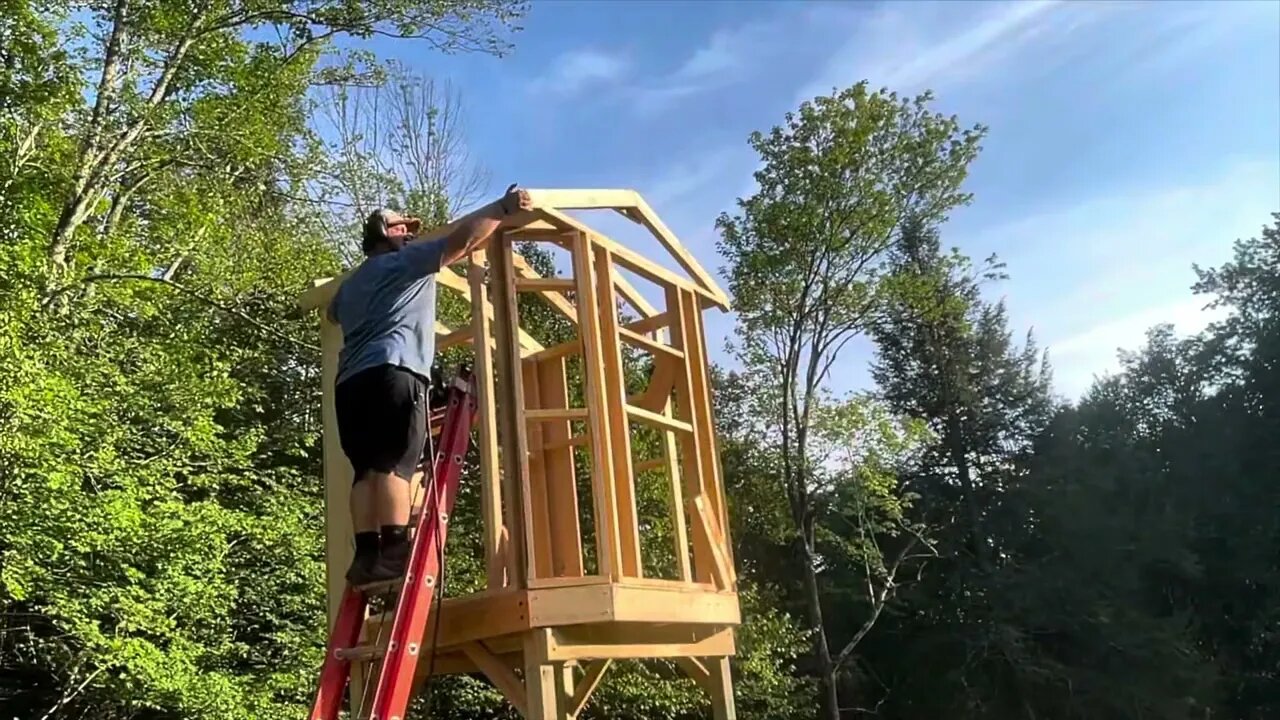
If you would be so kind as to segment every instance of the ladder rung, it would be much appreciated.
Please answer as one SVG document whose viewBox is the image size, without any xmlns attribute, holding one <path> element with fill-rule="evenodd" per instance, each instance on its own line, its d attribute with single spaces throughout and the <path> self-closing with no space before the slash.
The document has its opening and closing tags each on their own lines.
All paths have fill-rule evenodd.
<svg viewBox="0 0 1280 720">
<path fill-rule="evenodd" d="M 367 662 L 383 658 L 385 654 L 385 647 L 366 645 L 361 645 L 350 648 L 342 649 L 337 652 L 339 658 L 351 662 Z"/>
</svg>

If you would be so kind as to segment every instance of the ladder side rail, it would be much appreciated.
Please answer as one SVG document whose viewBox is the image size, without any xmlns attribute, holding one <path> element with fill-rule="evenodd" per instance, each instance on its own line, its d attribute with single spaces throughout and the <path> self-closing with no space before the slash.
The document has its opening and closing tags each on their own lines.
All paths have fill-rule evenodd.
<svg viewBox="0 0 1280 720">
<path fill-rule="evenodd" d="M 451 390 L 432 479 L 432 492 L 425 500 L 424 509 L 419 518 L 404 584 L 399 596 L 387 649 L 378 677 L 370 716 L 371 720 L 395 720 L 402 718 L 407 709 L 440 572 L 449 514 L 452 510 L 470 437 L 471 424 L 476 410 L 471 373 L 456 379 Z"/>
<path fill-rule="evenodd" d="M 309 720 L 337 720 L 350 675 L 350 661 L 342 656 L 341 651 L 354 646 L 358 643 L 367 603 L 367 599 L 361 591 L 348 585 L 341 601 L 326 651 L 317 692 Z"/>
</svg>

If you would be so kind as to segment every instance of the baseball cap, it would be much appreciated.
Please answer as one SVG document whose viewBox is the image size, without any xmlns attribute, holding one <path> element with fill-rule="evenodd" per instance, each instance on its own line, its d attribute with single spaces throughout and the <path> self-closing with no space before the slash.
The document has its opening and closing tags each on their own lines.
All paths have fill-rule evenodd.
<svg viewBox="0 0 1280 720">
<path fill-rule="evenodd" d="M 365 220 L 363 228 L 363 249 L 367 252 L 378 242 L 387 238 L 387 229 L 396 225 L 406 225 L 411 233 L 417 234 L 421 227 L 421 221 L 417 218 L 406 216 L 386 208 L 377 208 Z"/>
</svg>

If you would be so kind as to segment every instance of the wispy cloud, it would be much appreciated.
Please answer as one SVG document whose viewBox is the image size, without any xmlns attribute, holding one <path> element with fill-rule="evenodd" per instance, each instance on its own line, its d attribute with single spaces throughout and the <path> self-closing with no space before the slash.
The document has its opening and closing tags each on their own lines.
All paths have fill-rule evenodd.
<svg viewBox="0 0 1280 720">
<path fill-rule="evenodd" d="M 877 86 L 888 86 L 904 92 L 937 86 L 944 82 L 982 77 L 994 67 L 1025 48 L 1056 24 L 1077 25 L 1106 10 L 1102 3 L 1065 3 L 1060 0 L 1037 0 L 1030 2 L 992 3 L 886 3 L 868 16 L 849 17 L 844 20 L 853 30 L 849 39 L 798 93 L 797 103 L 832 91 L 866 78 Z M 829 22 L 841 22 L 837 14 Z M 849 12 L 838 8 L 833 13 Z"/>
<path fill-rule="evenodd" d="M 787 19 L 760 20 L 715 30 L 706 41 L 697 47 L 672 71 L 635 86 L 630 90 L 635 109 L 645 114 L 665 109 L 678 100 L 727 86 L 748 76 L 757 64 L 767 61 L 767 55 L 780 46 L 770 42 L 770 34 L 780 29 Z"/>
<path fill-rule="evenodd" d="M 1207 308 L 1209 298 L 1193 297 L 1147 307 L 1095 325 L 1083 331 L 1052 344 L 1049 351 L 1054 370 L 1055 390 L 1063 396 L 1073 400 L 1080 397 L 1097 378 L 1120 371 L 1120 351 L 1138 351 L 1144 343 L 1145 332 L 1158 325 L 1171 324 L 1178 335 L 1187 336 L 1201 331 L 1211 323 L 1226 316 L 1226 310 L 1222 308 Z"/>
<path fill-rule="evenodd" d="M 547 92 L 564 96 L 575 95 L 593 86 L 608 85 L 620 81 L 630 71 L 630 62 L 627 57 L 619 53 L 589 48 L 583 48 L 564 53 L 553 60 L 544 74 L 533 81 L 528 88 L 535 92 Z"/>
</svg>

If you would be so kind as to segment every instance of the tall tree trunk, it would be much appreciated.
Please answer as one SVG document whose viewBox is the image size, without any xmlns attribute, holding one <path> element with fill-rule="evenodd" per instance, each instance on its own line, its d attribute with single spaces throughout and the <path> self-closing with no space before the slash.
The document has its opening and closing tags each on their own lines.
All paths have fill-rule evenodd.
<svg viewBox="0 0 1280 720">
<path fill-rule="evenodd" d="M 961 420 L 953 412 L 948 416 L 946 444 L 957 472 L 957 479 L 964 497 L 963 502 L 965 506 L 969 526 L 968 533 L 979 569 L 985 574 L 989 573 L 992 569 L 988 554 L 987 539 L 983 530 L 972 478 L 972 472 L 969 464 Z"/>
<path fill-rule="evenodd" d="M 839 720 L 840 716 L 836 671 L 826 632 L 816 571 L 815 560 L 810 531 L 812 522 L 803 520 L 797 524 L 800 530 L 795 541 L 795 552 L 802 566 L 806 607 L 810 627 L 814 635 L 814 654 L 817 666 L 821 703 L 821 717 L 830 720 Z"/>
</svg>

